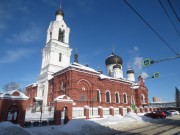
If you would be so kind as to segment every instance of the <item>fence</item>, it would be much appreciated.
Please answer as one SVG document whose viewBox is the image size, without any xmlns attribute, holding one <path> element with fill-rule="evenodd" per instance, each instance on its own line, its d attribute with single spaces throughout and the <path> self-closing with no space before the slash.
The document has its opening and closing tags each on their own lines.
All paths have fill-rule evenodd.
<svg viewBox="0 0 180 135">
<path fill-rule="evenodd" d="M 114 115 L 120 115 L 119 112 L 119 108 L 114 108 Z"/>
<path fill-rule="evenodd" d="M 90 117 L 99 117 L 98 112 L 98 108 L 89 108 L 89 113 Z"/>
<path fill-rule="evenodd" d="M 103 115 L 110 115 L 110 111 L 109 108 L 103 108 Z"/>
<path fill-rule="evenodd" d="M 56 109 L 52 106 L 44 106 L 41 108 L 36 108 L 33 106 L 31 106 L 26 109 L 25 121 L 24 125 L 25 127 L 38 126 L 43 126 L 50 125 L 54 124 L 54 109 Z"/>
<path fill-rule="evenodd" d="M 73 107 L 72 112 L 72 117 L 73 119 L 78 118 L 85 118 L 84 113 L 84 108 L 82 107 Z"/>
</svg>

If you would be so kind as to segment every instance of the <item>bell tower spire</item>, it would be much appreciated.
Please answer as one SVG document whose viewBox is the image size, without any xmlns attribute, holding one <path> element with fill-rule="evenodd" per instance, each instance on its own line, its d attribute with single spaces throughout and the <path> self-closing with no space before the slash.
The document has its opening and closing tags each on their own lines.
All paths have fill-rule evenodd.
<svg viewBox="0 0 180 135">
<path fill-rule="evenodd" d="M 54 21 L 51 21 L 48 29 L 47 32 L 46 44 L 42 51 L 42 62 L 40 74 L 38 78 L 38 86 L 37 97 L 43 99 L 43 105 L 47 105 L 48 85 L 48 80 L 52 78 L 52 74 L 56 73 L 56 72 L 61 70 L 69 65 L 70 65 L 70 61 L 71 53 L 72 49 L 69 46 L 69 39 L 70 29 L 66 24 L 64 20 L 64 13 L 62 10 L 61 5 L 61 1 L 60 4 L 59 8 L 56 12 L 56 17 Z M 43 95 L 42 93 L 43 90 Z"/>
<path fill-rule="evenodd" d="M 62 0 L 60 0 L 60 9 L 61 11 Z"/>
<path fill-rule="evenodd" d="M 77 47 L 76 49 L 76 53 L 74 55 L 74 62 L 78 63 L 78 58 Z"/>
</svg>

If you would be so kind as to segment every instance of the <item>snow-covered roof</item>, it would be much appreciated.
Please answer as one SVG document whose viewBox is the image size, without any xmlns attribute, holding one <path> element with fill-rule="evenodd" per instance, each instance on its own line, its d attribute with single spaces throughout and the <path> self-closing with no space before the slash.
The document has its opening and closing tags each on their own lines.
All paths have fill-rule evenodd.
<svg viewBox="0 0 180 135">
<path fill-rule="evenodd" d="M 98 75 L 100 79 L 106 79 L 113 80 L 122 81 L 128 83 L 132 83 L 130 84 L 134 83 L 124 78 L 115 78 L 107 76 L 103 74 L 102 74 L 94 69 L 81 64 L 75 62 L 71 64 L 58 72 L 53 75 L 58 75 L 58 74 L 62 72 L 60 71 L 62 71 L 71 67 L 71 68 L 82 69 L 83 71 L 87 71 L 91 72 L 96 73 L 97 77 Z"/>
<path fill-rule="evenodd" d="M 69 97 L 66 95 L 61 95 L 57 97 L 53 100 L 56 102 L 73 102 L 73 100 Z"/>
<path fill-rule="evenodd" d="M 158 102 L 149 102 L 152 104 L 157 104 L 160 103 L 158 104 L 169 103 L 175 103 L 175 101 L 160 101 Z"/>
<path fill-rule="evenodd" d="M 0 99 L 7 99 L 20 100 L 27 100 L 30 98 L 23 93 L 17 90 L 13 90 L 11 91 L 7 91 L 4 93 L 0 95 Z"/>
<path fill-rule="evenodd" d="M 69 66 L 82 69 L 88 71 L 98 73 L 100 72 L 98 72 L 92 68 L 82 65 L 78 63 L 75 62 L 73 63 Z"/>
<path fill-rule="evenodd" d="M 26 86 L 26 87 L 33 86 L 33 87 L 38 85 L 37 84 L 35 81 L 34 83 L 32 83 Z"/>
<path fill-rule="evenodd" d="M 139 87 L 140 86 L 136 83 L 131 87 L 134 89 L 138 89 Z"/>
<path fill-rule="evenodd" d="M 126 83 L 132 83 L 130 84 L 134 83 L 126 79 L 122 78 L 115 78 L 107 76 L 103 74 L 100 74 L 99 77 L 101 79 L 106 79 L 113 80 L 122 81 Z"/>
<path fill-rule="evenodd" d="M 37 97 L 33 98 L 36 100 L 34 101 L 42 101 L 43 99 L 44 98 Z"/>
<path fill-rule="evenodd" d="M 101 78 L 99 79 L 110 79 L 112 78 L 103 74 L 102 74 L 98 76 Z"/>
</svg>

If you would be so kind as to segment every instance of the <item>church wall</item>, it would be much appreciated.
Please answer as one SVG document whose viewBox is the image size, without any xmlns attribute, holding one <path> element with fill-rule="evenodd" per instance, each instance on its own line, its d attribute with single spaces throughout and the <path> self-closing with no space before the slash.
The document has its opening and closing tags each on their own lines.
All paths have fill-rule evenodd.
<svg viewBox="0 0 180 135">
<path fill-rule="evenodd" d="M 129 83 L 121 82 L 113 80 L 105 79 L 101 80 L 98 76 L 97 74 L 83 71 L 79 70 L 79 71 L 72 70 L 68 70 L 56 76 L 51 80 L 49 82 L 49 91 L 48 102 L 52 102 L 54 98 L 58 96 L 63 94 L 62 85 L 62 81 L 65 89 L 65 94 L 71 98 L 74 102 L 74 107 L 82 107 L 86 105 L 92 107 L 90 106 L 99 107 L 97 106 L 110 107 L 110 106 L 117 107 L 122 106 L 124 107 L 131 106 L 131 97 L 133 96 L 137 105 L 140 106 L 142 105 L 140 101 L 141 97 L 141 93 L 145 95 L 146 103 L 148 103 L 147 99 L 147 90 L 146 90 L 142 88 L 144 87 L 140 88 L 144 90 L 135 90 L 131 88 L 131 84 Z M 111 94 L 110 98 L 111 102 L 109 103 L 106 102 L 106 91 L 109 91 Z M 97 90 L 100 90 L 101 94 L 101 102 L 97 102 Z M 115 93 L 119 93 L 120 99 L 120 103 L 116 103 L 116 100 Z M 127 103 L 123 103 L 123 94 L 126 93 L 127 95 Z"/>
<path fill-rule="evenodd" d="M 29 106 L 32 106 L 33 105 L 33 101 L 34 99 L 37 95 L 37 86 L 32 86 L 32 85 L 26 88 L 26 94 L 29 98 L 28 103 Z"/>
<path fill-rule="evenodd" d="M 24 125 L 25 115 L 26 109 L 28 104 L 27 100 L 21 100 L 5 99 L 0 99 L 0 122 L 3 121 L 7 121 L 8 119 L 8 113 L 9 109 L 13 106 L 17 106 L 17 119 L 13 121 L 12 122 L 16 124 L 18 123 L 19 124 L 22 126 Z"/>
<path fill-rule="evenodd" d="M 147 104 L 143 104 L 147 106 L 148 106 L 148 91 L 146 87 L 144 86 L 140 86 L 139 88 L 135 90 L 135 96 L 136 106 L 138 107 L 142 107 L 143 106 L 141 99 L 141 95 L 142 93 L 145 97 L 145 103 Z"/>
</svg>

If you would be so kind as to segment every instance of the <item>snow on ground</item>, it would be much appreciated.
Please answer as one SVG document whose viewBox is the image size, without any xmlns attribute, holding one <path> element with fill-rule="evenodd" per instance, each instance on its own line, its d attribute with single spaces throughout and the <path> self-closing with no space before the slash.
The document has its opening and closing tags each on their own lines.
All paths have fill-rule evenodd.
<svg viewBox="0 0 180 135">
<path fill-rule="evenodd" d="M 0 125 L 0 135 L 30 135 L 28 134 L 35 135 L 41 135 L 39 134 L 48 135 L 52 135 L 50 134 L 57 135 L 93 135 L 98 135 L 102 134 L 115 133 L 117 132 L 116 129 L 121 129 L 129 127 L 135 126 L 138 124 L 142 124 L 146 122 L 161 121 L 158 119 L 152 119 L 145 116 L 143 115 L 145 114 L 139 114 L 131 113 L 132 112 L 128 113 L 124 116 L 116 115 L 118 116 L 106 116 L 103 118 L 94 118 L 89 120 L 81 119 L 74 119 L 69 122 L 65 125 L 55 126 L 37 127 L 27 128 L 23 128 L 17 125 L 15 125 L 9 122 L 1 122 Z"/>
<path fill-rule="evenodd" d="M 11 122 L 5 121 L 7 122 L 0 122 L 0 135 L 30 135 L 30 133 L 18 125 L 12 124 Z"/>
</svg>

